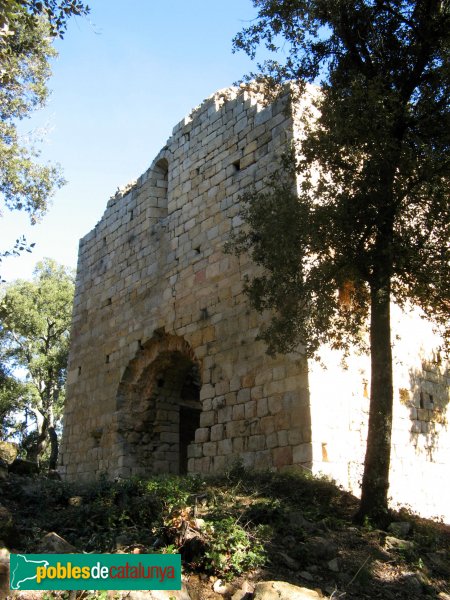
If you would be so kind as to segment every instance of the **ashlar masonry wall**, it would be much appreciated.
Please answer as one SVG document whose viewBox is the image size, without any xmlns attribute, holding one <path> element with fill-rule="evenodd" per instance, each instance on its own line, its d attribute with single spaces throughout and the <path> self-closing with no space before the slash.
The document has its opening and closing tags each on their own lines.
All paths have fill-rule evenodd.
<svg viewBox="0 0 450 600">
<path fill-rule="evenodd" d="M 250 308 L 242 291 L 243 279 L 253 266 L 223 252 L 233 226 L 238 225 L 239 196 L 252 186 L 262 190 L 266 177 L 274 170 L 285 143 L 292 135 L 292 118 L 286 110 L 286 98 L 266 107 L 257 89 L 252 92 L 231 88 L 214 94 L 173 129 L 173 134 L 147 171 L 134 185 L 112 197 L 97 227 L 81 240 L 80 245 L 60 468 L 69 479 L 88 479 L 101 472 L 124 476 L 162 472 L 207 472 L 221 470 L 238 458 L 251 468 L 282 467 L 295 464 L 311 467 L 311 427 L 306 362 L 297 356 L 269 359 L 262 343 L 255 341 L 261 319 Z"/>
<path fill-rule="evenodd" d="M 60 470 L 69 479 L 87 480 L 105 472 L 111 476 L 148 475 L 154 473 L 212 472 L 224 470 L 239 459 L 245 466 L 260 469 L 308 469 L 328 475 L 358 495 L 367 434 L 370 369 L 368 357 L 352 355 L 343 366 L 340 356 L 324 347 L 321 363 L 307 363 L 300 354 L 268 358 L 264 344 L 254 340 L 264 319 L 249 308 L 242 281 L 256 268 L 244 257 L 238 258 L 223 251 L 233 228 L 239 227 L 239 203 L 241 195 L 253 187 L 263 191 L 267 178 L 277 167 L 286 143 L 300 141 L 302 104 L 288 105 L 288 96 L 268 105 L 256 86 L 253 90 L 225 89 L 211 96 L 175 127 L 171 138 L 139 180 L 110 199 L 100 223 L 80 241 Z M 428 324 L 412 311 L 406 314 L 393 306 L 394 406 L 390 493 L 394 502 L 406 503 L 426 516 L 442 516 L 450 522 L 450 498 L 441 483 L 447 481 L 450 456 L 448 371 L 438 351 L 440 342 Z"/>
</svg>

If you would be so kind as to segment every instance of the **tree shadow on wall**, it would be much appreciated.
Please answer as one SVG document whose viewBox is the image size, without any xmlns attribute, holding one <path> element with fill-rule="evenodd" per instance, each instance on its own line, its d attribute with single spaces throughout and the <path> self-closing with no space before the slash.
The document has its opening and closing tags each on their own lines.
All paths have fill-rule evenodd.
<svg viewBox="0 0 450 600">
<path fill-rule="evenodd" d="M 447 410 L 450 398 L 449 393 L 448 381 L 449 371 L 437 353 L 429 360 L 422 360 L 422 368 L 410 370 L 410 390 L 400 389 L 400 401 L 409 408 L 411 424 L 410 433 L 410 440 L 415 449 L 417 455 L 425 454 L 428 461 L 434 462 L 435 455 L 439 448 L 439 441 L 444 432 L 448 432 L 448 419 Z"/>
</svg>

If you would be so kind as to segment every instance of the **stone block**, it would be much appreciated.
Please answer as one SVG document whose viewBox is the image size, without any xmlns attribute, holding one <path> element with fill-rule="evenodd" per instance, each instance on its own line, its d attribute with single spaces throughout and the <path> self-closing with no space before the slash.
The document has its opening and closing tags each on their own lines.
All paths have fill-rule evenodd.
<svg viewBox="0 0 450 600">
<path fill-rule="evenodd" d="M 205 457 L 209 457 L 217 455 L 217 442 L 207 442 L 203 444 L 203 453 Z"/>
<path fill-rule="evenodd" d="M 270 415 L 274 415 L 280 412 L 282 408 L 282 400 L 281 396 L 277 395 L 278 396 L 272 396 L 268 398 L 268 408 Z"/>
<path fill-rule="evenodd" d="M 274 448 L 278 446 L 278 437 L 277 432 L 269 433 L 266 437 L 266 444 L 267 448 Z"/>
<path fill-rule="evenodd" d="M 243 388 L 245 389 L 240 389 L 237 394 L 237 402 L 240 403 L 244 403 L 249 401 L 250 399 L 250 389 L 248 388 Z"/>
<path fill-rule="evenodd" d="M 288 441 L 288 431 L 286 430 L 282 430 L 277 432 L 278 444 L 281 447 L 287 446 L 289 442 Z"/>
<path fill-rule="evenodd" d="M 226 401 L 225 400 L 225 396 L 218 396 L 212 399 L 212 406 L 213 410 L 216 410 L 225 406 Z"/>
<path fill-rule="evenodd" d="M 203 400 L 209 398 L 213 398 L 215 395 L 215 390 L 213 385 L 210 384 L 206 384 L 201 387 L 200 394 L 200 400 Z"/>
<path fill-rule="evenodd" d="M 254 400 L 258 400 L 263 398 L 263 387 L 261 386 L 256 386 L 251 388 L 251 399 Z"/>
<path fill-rule="evenodd" d="M 269 411 L 268 406 L 268 402 L 267 398 L 262 398 L 258 400 L 257 399 L 256 410 L 256 415 L 259 417 L 264 417 L 268 415 Z"/>
<path fill-rule="evenodd" d="M 246 424 L 245 420 L 240 420 L 238 421 L 231 421 L 226 423 L 225 425 L 226 437 L 229 438 L 238 437 L 244 434 L 246 430 Z"/>
<path fill-rule="evenodd" d="M 200 426 L 203 427 L 210 427 L 215 424 L 216 420 L 216 412 L 214 411 L 210 411 L 206 412 L 202 412 L 200 415 Z"/>
<path fill-rule="evenodd" d="M 299 464 L 310 463 L 312 460 L 312 445 L 304 443 L 294 447 L 293 450 L 293 464 Z"/>
<path fill-rule="evenodd" d="M 232 420 L 232 415 L 233 407 L 231 406 L 224 406 L 226 407 L 220 409 L 217 414 L 217 419 L 219 423 L 227 423 Z"/>
<path fill-rule="evenodd" d="M 244 438 L 242 437 L 236 437 L 231 440 L 232 442 L 232 446 L 233 452 L 237 454 L 243 452 L 245 448 L 244 443 Z"/>
<path fill-rule="evenodd" d="M 212 462 L 212 466 L 213 472 L 219 473 L 223 473 L 226 470 L 227 466 L 227 457 L 222 455 L 217 456 L 213 457 Z"/>
<path fill-rule="evenodd" d="M 201 461 L 200 468 L 200 472 L 203 473 L 209 473 L 211 470 L 211 461 L 212 461 L 211 457 L 203 457 L 202 459 L 198 459 Z"/>
<path fill-rule="evenodd" d="M 292 429 L 288 431 L 288 444 L 293 446 L 298 445 L 305 441 L 311 441 L 309 440 L 304 440 L 303 435 L 303 433 L 301 429 Z"/>
<path fill-rule="evenodd" d="M 241 404 L 239 404 L 232 407 L 232 419 L 235 420 L 239 420 L 244 419 L 245 415 L 245 405 Z"/>
<path fill-rule="evenodd" d="M 232 440 L 230 439 L 225 439 L 218 442 L 217 451 L 218 455 L 228 455 L 232 453 L 233 451 L 233 447 Z"/>
<path fill-rule="evenodd" d="M 189 459 L 192 458 L 198 458 L 202 457 L 203 454 L 202 449 L 202 445 L 200 444 L 195 443 L 195 444 L 191 443 L 187 448 L 187 455 Z"/>
<path fill-rule="evenodd" d="M 275 430 L 275 420 L 273 416 L 268 416 L 260 419 L 260 429 L 263 434 L 268 435 L 274 432 Z"/>
<path fill-rule="evenodd" d="M 211 432 L 210 437 L 211 441 L 215 441 L 222 440 L 223 438 L 224 432 L 224 428 L 223 424 L 218 424 L 211 427 Z"/>
<path fill-rule="evenodd" d="M 255 455 L 254 468 L 257 470 L 264 470 L 269 468 L 274 465 L 272 465 L 272 459 L 271 455 L 270 450 L 257 451 Z"/>
<path fill-rule="evenodd" d="M 195 432 L 195 442 L 198 443 L 203 443 L 209 441 L 210 441 L 210 428 L 208 427 L 201 427 L 203 428 L 198 428 Z"/>
<path fill-rule="evenodd" d="M 250 451 L 254 451 L 263 450 L 265 447 L 265 443 L 266 439 L 264 435 L 253 435 L 248 438 L 248 450 Z"/>
<path fill-rule="evenodd" d="M 256 417 L 256 401 L 252 400 L 249 400 L 251 401 L 246 402 L 244 406 L 245 412 L 244 410 L 246 419 L 251 419 L 255 417 Z"/>
<path fill-rule="evenodd" d="M 293 452 L 291 446 L 284 446 L 286 447 L 276 448 L 272 449 L 273 464 L 276 468 L 280 468 L 293 463 Z"/>
</svg>

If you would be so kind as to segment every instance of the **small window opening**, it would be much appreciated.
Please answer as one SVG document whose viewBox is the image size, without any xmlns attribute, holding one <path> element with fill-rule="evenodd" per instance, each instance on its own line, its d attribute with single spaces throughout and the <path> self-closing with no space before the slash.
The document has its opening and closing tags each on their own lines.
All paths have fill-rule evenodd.
<svg viewBox="0 0 450 600">
<path fill-rule="evenodd" d="M 200 254 L 201 250 L 201 247 L 199 246 L 194 249 L 197 254 Z"/>
<path fill-rule="evenodd" d="M 419 406 L 422 410 L 424 407 L 424 396 L 422 391 L 420 391 L 419 404 Z"/>
<path fill-rule="evenodd" d="M 186 142 L 189 141 L 190 141 L 190 134 L 191 133 L 187 132 L 184 134 L 184 138 Z"/>
<path fill-rule="evenodd" d="M 201 320 L 205 320 L 209 317 L 207 308 L 201 308 L 200 313 L 200 318 Z"/>
<path fill-rule="evenodd" d="M 432 409 L 434 406 L 434 398 L 432 394 L 429 394 L 429 404 Z"/>
<path fill-rule="evenodd" d="M 162 388 L 163 387 L 165 382 L 163 378 L 158 378 L 157 380 L 157 384 L 159 388 Z"/>
<path fill-rule="evenodd" d="M 134 212 L 132 208 L 130 211 L 130 221 L 133 220 L 134 216 Z"/>
<path fill-rule="evenodd" d="M 105 237 L 103 237 L 103 244 L 106 245 L 107 243 L 107 238 Z"/>
<path fill-rule="evenodd" d="M 78 366 L 78 376 L 80 376 L 82 371 L 82 370 L 81 366 Z"/>
<path fill-rule="evenodd" d="M 237 172 L 241 170 L 241 163 L 240 158 L 232 163 L 233 168 L 234 166 L 234 171 Z"/>
<path fill-rule="evenodd" d="M 110 355 L 106 355 L 105 363 L 108 364 L 110 361 Z"/>
<path fill-rule="evenodd" d="M 112 299 L 111 297 L 107 299 L 107 305 L 111 305 L 112 303 Z"/>
<path fill-rule="evenodd" d="M 200 173 L 200 168 L 196 168 L 196 175 L 199 175 Z"/>
</svg>

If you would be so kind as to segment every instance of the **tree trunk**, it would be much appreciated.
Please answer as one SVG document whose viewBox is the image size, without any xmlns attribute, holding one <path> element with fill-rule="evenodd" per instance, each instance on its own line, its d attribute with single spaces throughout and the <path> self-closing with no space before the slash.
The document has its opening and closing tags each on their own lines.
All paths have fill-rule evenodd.
<svg viewBox="0 0 450 600">
<path fill-rule="evenodd" d="M 393 403 L 392 358 L 390 331 L 390 276 L 374 277 L 374 281 L 371 286 L 371 310 L 370 333 L 371 363 L 371 379 L 370 402 L 367 444 L 366 450 L 360 507 L 356 517 L 359 522 L 363 522 L 367 518 L 378 525 L 384 525 L 388 517 L 388 495 Z"/>
<path fill-rule="evenodd" d="M 57 466 L 58 452 L 59 448 L 58 447 L 58 438 L 55 430 L 53 426 L 49 426 L 48 431 L 51 446 L 51 450 L 49 462 L 49 470 L 56 470 Z"/>
<path fill-rule="evenodd" d="M 31 409 L 36 419 L 36 424 L 37 434 L 35 442 L 27 451 L 27 459 L 31 461 L 39 464 L 39 460 L 46 447 L 46 442 L 48 434 L 48 429 L 49 423 L 47 418 L 40 410 L 36 408 Z"/>
</svg>

